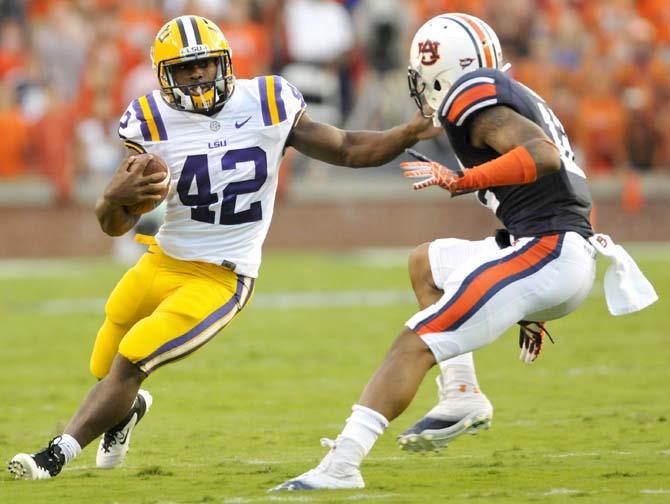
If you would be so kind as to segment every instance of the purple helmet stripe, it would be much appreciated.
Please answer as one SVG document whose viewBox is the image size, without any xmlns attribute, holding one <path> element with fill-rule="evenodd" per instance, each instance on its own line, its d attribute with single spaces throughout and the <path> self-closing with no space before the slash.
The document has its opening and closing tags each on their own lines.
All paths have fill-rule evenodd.
<svg viewBox="0 0 670 504">
<path fill-rule="evenodd" d="M 190 23 L 194 32 L 195 37 L 195 41 L 197 45 L 201 45 L 202 44 L 202 40 L 198 26 L 195 16 L 189 16 Z"/>
<path fill-rule="evenodd" d="M 187 37 L 183 23 L 182 19 L 181 17 L 176 19 L 176 23 L 179 31 L 182 44 L 183 47 L 187 47 L 189 46 Z"/>
</svg>

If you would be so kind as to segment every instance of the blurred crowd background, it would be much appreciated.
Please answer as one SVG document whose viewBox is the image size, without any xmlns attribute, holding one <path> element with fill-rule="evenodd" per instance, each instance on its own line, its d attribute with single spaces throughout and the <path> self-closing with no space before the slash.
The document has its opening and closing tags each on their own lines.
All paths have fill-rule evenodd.
<svg viewBox="0 0 670 504">
<path fill-rule="evenodd" d="M 564 124 L 580 162 L 592 178 L 644 171 L 670 172 L 670 2 L 666 0 L 180 0 L 0 0 L 0 187 L 7 182 L 43 180 L 52 188 L 49 198 L 65 204 L 77 198 L 78 188 L 97 187 L 92 181 L 108 178 L 125 154 L 117 137 L 118 119 L 130 100 L 157 87 L 149 59 L 149 46 L 162 23 L 180 14 L 199 14 L 219 23 L 232 46 L 234 72 L 239 79 L 274 73 L 283 75 L 304 93 L 312 117 L 344 127 L 378 129 L 396 125 L 412 116 L 415 107 L 408 95 L 405 75 L 409 45 L 416 29 L 431 16 L 450 11 L 467 12 L 486 20 L 500 36 L 504 58 L 512 64 L 510 73 L 545 97 Z M 284 184 L 297 183 L 298 170 Z M 437 142 L 437 148 L 448 150 L 448 145 Z"/>
</svg>

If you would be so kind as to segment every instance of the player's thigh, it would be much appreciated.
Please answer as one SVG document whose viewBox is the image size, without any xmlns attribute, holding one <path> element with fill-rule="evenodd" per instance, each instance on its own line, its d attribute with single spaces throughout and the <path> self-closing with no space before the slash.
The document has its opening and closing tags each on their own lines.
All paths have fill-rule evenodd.
<svg viewBox="0 0 670 504">
<path fill-rule="evenodd" d="M 162 294 L 159 290 L 156 280 L 159 272 L 162 257 L 149 249 L 138 261 L 133 267 L 126 272 L 117 284 L 110 295 L 105 306 L 105 319 L 97 334 L 90 360 L 90 367 L 92 374 L 98 378 L 104 377 L 109 371 L 112 361 L 118 350 L 120 342 L 134 324 L 151 313 L 158 305 L 162 299 Z"/>
<path fill-rule="evenodd" d="M 439 239 L 430 243 L 427 250 L 433 281 L 436 287 L 443 290 L 449 276 L 459 268 L 468 268 L 470 263 L 473 267 L 484 257 L 491 253 L 496 253 L 501 250 L 492 236 L 483 240 L 475 240 L 475 241 L 453 238 Z"/>
<path fill-rule="evenodd" d="M 135 364 L 148 375 L 159 367 L 187 356 L 208 342 L 223 328 L 233 320 L 251 298 L 254 280 L 229 272 L 228 279 L 201 277 L 194 276 L 184 282 L 181 287 L 164 299 L 154 312 L 136 323 L 124 337 L 119 347 L 119 353 Z"/>
<path fill-rule="evenodd" d="M 519 240 L 514 246 L 485 254 L 477 262 L 458 269 L 448 278 L 442 298 L 433 305 L 418 313 L 408 321 L 407 325 L 421 336 L 440 361 L 481 347 L 493 341 L 511 326 L 533 314 L 570 305 L 574 308 L 580 302 L 593 281 L 594 258 L 584 247 L 585 240 L 574 233 L 532 239 L 528 238 Z"/>
<path fill-rule="evenodd" d="M 590 292 L 595 281 L 596 271 L 595 251 L 593 246 L 576 233 L 567 233 L 563 242 L 560 256 L 555 267 L 548 269 L 544 277 L 534 284 L 535 293 L 532 305 L 526 308 L 525 320 L 538 321 L 544 321 L 558 319 L 574 311 L 586 298 Z"/>
</svg>

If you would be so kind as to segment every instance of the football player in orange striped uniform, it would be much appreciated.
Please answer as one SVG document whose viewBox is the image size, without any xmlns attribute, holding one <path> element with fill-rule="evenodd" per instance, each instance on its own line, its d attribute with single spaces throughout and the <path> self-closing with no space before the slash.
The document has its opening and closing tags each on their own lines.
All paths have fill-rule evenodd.
<svg viewBox="0 0 670 504">
<path fill-rule="evenodd" d="M 444 128 L 461 165 L 448 168 L 428 159 L 402 164 L 407 177 L 419 178 L 415 190 L 437 185 L 454 196 L 470 193 L 493 211 L 504 226 L 495 236 L 479 241 L 444 239 L 417 247 L 409 260 L 412 282 L 422 310 L 409 319 L 376 374 L 371 378 L 336 441 L 323 440 L 331 449 L 316 468 L 283 483 L 274 490 L 360 488 L 364 486 L 359 466 L 385 428 L 408 407 L 427 371 L 437 363 L 443 364 L 444 400 L 398 439 L 403 448 L 417 451 L 438 449 L 460 434 L 489 422 L 492 410 L 487 400 L 470 398 L 475 407 L 450 407 L 461 386 L 476 388 L 471 352 L 490 343 L 516 324 L 521 324 L 521 359 L 531 363 L 539 354 L 545 332 L 544 321 L 563 317 L 577 308 L 589 293 L 595 277 L 595 249 L 599 249 L 589 219 L 591 200 L 585 174 L 577 164 L 563 126 L 543 99 L 505 73 L 500 45 L 494 31 L 480 19 L 464 14 L 454 13 L 434 17 L 418 30 L 412 43 L 408 78 L 411 95 L 422 112 Z M 625 304 L 626 295 L 612 295 L 625 306 L 614 315 L 634 311 L 658 299 L 650 285 L 641 289 L 645 302 Z"/>
<path fill-rule="evenodd" d="M 17 478 L 46 479 L 53 477 L 87 445 L 101 435 L 96 462 L 99 468 L 117 467 L 126 455 L 132 430 L 150 408 L 153 398 L 139 386 L 154 370 L 186 357 L 204 345 L 237 316 L 251 299 L 261 260 L 261 248 L 272 218 L 280 162 L 287 146 L 333 165 L 360 167 L 382 165 L 421 139 L 436 135 L 429 121 L 418 114 L 411 122 L 383 132 L 345 131 L 310 119 L 300 91 L 280 76 L 264 76 L 253 79 L 234 79 L 230 47 L 220 29 L 212 22 L 199 16 L 181 16 L 170 21 L 159 30 L 150 52 L 160 88 L 131 102 L 121 119 L 119 133 L 129 153 L 95 206 L 102 230 L 113 237 L 129 232 L 139 218 L 127 208 L 160 200 L 159 193 L 170 183 L 165 220 L 156 237 L 142 237 L 149 249 L 119 282 L 107 302 L 105 320 L 98 333 L 90 362 L 91 373 L 99 380 L 61 434 L 43 450 L 33 454 L 20 453 L 10 461 L 9 469 Z M 142 175 L 149 158 L 145 153 L 162 157 L 169 167 L 169 174 Z"/>
</svg>

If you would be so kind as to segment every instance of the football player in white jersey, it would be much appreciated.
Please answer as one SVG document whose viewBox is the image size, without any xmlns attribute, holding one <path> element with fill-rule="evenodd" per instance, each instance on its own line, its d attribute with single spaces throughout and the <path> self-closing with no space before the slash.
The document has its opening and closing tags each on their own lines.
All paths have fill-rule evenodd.
<svg viewBox="0 0 670 504">
<path fill-rule="evenodd" d="M 90 363 L 92 374 L 99 379 L 63 432 L 37 454 L 18 453 L 9 463 L 9 471 L 21 479 L 46 479 L 56 476 L 83 448 L 102 434 L 96 460 L 98 468 L 116 468 L 125 457 L 133 428 L 152 405 L 152 395 L 139 387 L 149 374 L 164 365 L 185 357 L 208 342 L 240 312 L 251 298 L 261 259 L 261 248 L 272 218 L 280 163 L 285 149 L 290 146 L 309 156 L 334 165 L 361 167 L 383 165 L 419 140 L 436 134 L 429 121 L 418 115 L 411 122 L 383 132 L 350 132 L 310 120 L 300 91 L 278 75 L 235 81 L 230 48 L 220 29 L 213 22 L 199 16 L 182 16 L 167 22 L 158 33 L 150 50 L 160 89 L 133 101 L 121 118 L 119 132 L 130 154 L 119 168 L 95 206 L 102 231 L 115 237 L 130 231 L 140 218 L 128 208 L 153 207 L 169 183 L 165 220 L 156 237 L 140 237 L 149 249 L 118 283 L 106 304 L 106 317 L 96 339 Z M 169 175 L 143 173 L 152 155 L 164 159 L 169 167 Z"/>
</svg>

